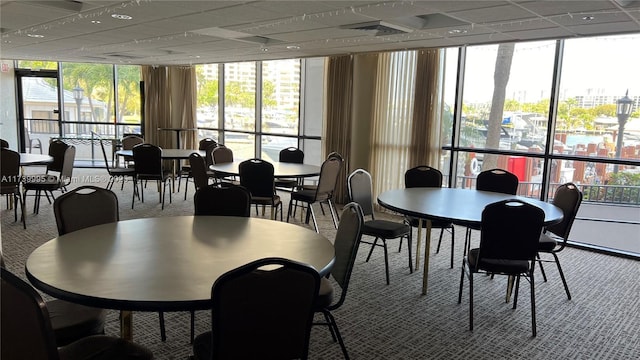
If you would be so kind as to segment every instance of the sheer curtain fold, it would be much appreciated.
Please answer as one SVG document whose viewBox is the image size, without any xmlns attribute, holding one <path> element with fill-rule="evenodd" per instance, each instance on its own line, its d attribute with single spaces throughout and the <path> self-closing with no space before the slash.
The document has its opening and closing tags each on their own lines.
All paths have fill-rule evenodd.
<svg viewBox="0 0 640 360">
<path fill-rule="evenodd" d="M 353 96 L 352 92 L 353 84 L 353 58 L 351 55 L 343 56 L 329 57 L 326 62 L 325 72 L 326 74 L 325 84 L 326 100 L 325 124 L 323 137 L 324 141 L 323 154 L 325 156 L 334 151 L 340 153 L 345 159 L 342 170 L 339 176 L 339 180 L 336 186 L 334 197 L 336 203 L 345 203 L 348 197 L 348 193 L 346 187 L 346 169 L 349 169 L 349 157 L 352 121 L 352 112 Z"/>
</svg>

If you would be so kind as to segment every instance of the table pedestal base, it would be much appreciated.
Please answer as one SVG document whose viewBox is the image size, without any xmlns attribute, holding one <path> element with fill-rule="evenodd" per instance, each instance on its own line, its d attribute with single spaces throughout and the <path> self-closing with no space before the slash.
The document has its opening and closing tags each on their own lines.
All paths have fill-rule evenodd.
<svg viewBox="0 0 640 360">
<path fill-rule="evenodd" d="M 122 310 L 120 313 L 120 324 L 121 338 L 131 341 L 133 340 L 132 326 L 132 322 L 133 312 L 131 311 L 126 311 Z"/>
</svg>

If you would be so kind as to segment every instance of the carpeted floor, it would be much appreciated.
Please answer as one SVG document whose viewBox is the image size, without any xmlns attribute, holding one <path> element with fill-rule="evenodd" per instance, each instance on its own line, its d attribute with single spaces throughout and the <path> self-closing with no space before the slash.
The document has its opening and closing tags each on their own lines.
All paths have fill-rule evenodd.
<svg viewBox="0 0 640 360">
<path fill-rule="evenodd" d="M 440 254 L 434 254 L 437 241 L 432 242 L 428 295 L 421 295 L 422 270 L 409 274 L 406 247 L 398 254 L 396 241 L 391 241 L 390 262 L 391 285 L 385 285 L 382 249 L 377 249 L 369 262 L 364 262 L 369 248 L 365 243 L 359 251 L 346 302 L 335 314 L 351 357 L 357 359 L 634 359 L 640 358 L 640 262 L 571 248 L 559 254 L 574 298 L 568 301 L 556 270 L 550 264 L 546 267 L 549 281 L 544 283 L 540 275 L 536 279 L 536 295 L 538 336 L 532 339 L 528 283 L 522 283 L 518 308 L 514 310 L 504 302 L 505 278 L 477 276 L 475 283 L 475 328 L 473 332 L 468 331 L 468 288 L 465 280 L 462 304 L 458 305 L 457 300 L 464 228 L 456 228 L 455 269 L 449 269 L 450 234 L 446 234 Z M 39 215 L 32 214 L 33 197 L 28 198 L 27 230 L 23 230 L 21 224 L 13 222 L 13 212 L 2 206 L 1 243 L 7 267 L 24 278 L 24 263 L 32 250 L 57 235 L 51 206 L 43 199 Z M 188 313 L 165 313 L 168 340 L 162 343 L 160 339 L 157 313 L 134 313 L 134 341 L 149 347 L 158 359 L 186 359 L 190 354 Z M 188 200 L 183 200 L 184 193 L 174 194 L 173 202 L 161 210 L 155 187 L 149 184 L 145 193 L 145 203 L 136 202 L 135 210 L 131 210 L 131 184 L 127 183 L 122 191 L 117 184 L 115 190 L 120 200 L 120 215 L 122 220 L 140 217 L 171 216 L 193 213 L 192 186 Z M 315 327 L 311 333 L 310 359 L 340 359 L 343 355 L 325 327 Z M 99 170 L 76 169 L 73 187 L 88 184 L 102 186 L 106 185 L 106 173 Z M 335 233 L 329 215 L 323 217 L 318 210 L 321 234 L 332 240 Z M 118 312 L 109 310 L 106 333 L 115 336 L 119 334 Z M 197 312 L 196 334 L 206 331 L 210 325 L 209 312 Z M 381 217 L 395 219 L 392 215 L 380 214 Z M 285 209 L 289 198 L 284 195 Z"/>
</svg>

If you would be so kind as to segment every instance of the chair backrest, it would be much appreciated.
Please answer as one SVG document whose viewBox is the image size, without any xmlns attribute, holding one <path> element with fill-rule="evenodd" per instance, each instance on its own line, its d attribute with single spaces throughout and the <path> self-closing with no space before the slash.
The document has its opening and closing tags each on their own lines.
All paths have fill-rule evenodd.
<svg viewBox="0 0 640 360">
<path fill-rule="evenodd" d="M 405 188 L 424 187 L 442 187 L 443 177 L 442 173 L 439 170 L 429 166 L 419 166 L 409 169 L 405 173 Z"/>
<path fill-rule="evenodd" d="M 4 268 L 1 268 L 1 289 L 2 299 L 0 303 L 1 311 L 1 331 L 0 358 L 5 359 L 56 360 L 60 357 L 57 350 L 55 336 L 49 318 L 49 314 L 45 302 L 37 292 L 28 284 Z"/>
<path fill-rule="evenodd" d="M 110 190 L 93 186 L 82 186 L 73 190 L 66 192 L 54 200 L 53 207 L 55 217 L 59 235 L 63 235 L 67 233 L 88 227 L 108 223 L 119 221 L 119 214 L 118 199 L 115 193 Z"/>
<path fill-rule="evenodd" d="M 337 152 L 332 152 L 328 154 L 327 159 L 333 158 L 337 158 L 338 159 L 342 162 L 344 161 L 344 159 L 341 154 L 340 154 Z"/>
<path fill-rule="evenodd" d="M 526 202 L 514 199 L 508 199 L 487 205 L 482 213 L 480 248 L 478 258 L 478 265 L 483 261 L 493 262 L 498 264 L 504 260 L 524 260 L 531 261 L 535 259 L 537 253 L 539 238 L 542 231 L 545 214 L 543 210 Z"/>
<path fill-rule="evenodd" d="M 0 168 L 1 184 L 4 194 L 6 189 L 12 192 L 19 186 L 21 177 L 20 172 L 20 154 L 7 148 L 1 148 L 0 163 Z"/>
<path fill-rule="evenodd" d="M 75 146 L 68 146 L 64 153 L 62 167 L 60 171 L 60 175 L 59 179 L 61 186 L 66 186 L 70 184 L 72 180 L 76 150 Z"/>
<path fill-rule="evenodd" d="M 219 144 L 214 139 L 210 138 L 204 138 L 199 141 L 199 150 L 206 150 L 211 146 L 216 146 Z"/>
<path fill-rule="evenodd" d="M 217 164 L 224 163 L 233 162 L 233 154 L 232 150 L 223 145 L 220 144 L 212 150 L 212 158 L 214 163 Z"/>
<path fill-rule="evenodd" d="M 562 222 L 545 227 L 548 232 L 549 231 L 562 238 L 566 241 L 567 240 L 576 216 L 582 201 L 583 195 L 576 185 L 572 183 L 565 183 L 557 188 L 552 203 L 562 209 L 563 213 L 563 217 Z"/>
<path fill-rule="evenodd" d="M 209 145 L 205 150 L 205 162 L 208 169 L 209 167 L 209 166 L 214 164 L 213 156 L 213 152 L 220 144 Z"/>
<path fill-rule="evenodd" d="M 235 185 L 231 185 L 223 187 L 217 187 L 212 185 L 199 188 L 194 195 L 194 201 L 195 215 L 224 216 L 250 217 L 251 194 L 247 189 L 242 186 Z"/>
<path fill-rule="evenodd" d="M 320 173 L 316 190 L 315 199 L 320 200 L 328 199 L 332 198 L 335 190 L 343 162 L 342 157 L 338 155 L 339 156 L 331 156 L 326 159 L 321 166 Z"/>
<path fill-rule="evenodd" d="M 47 172 L 53 171 L 57 172 L 61 172 L 64 163 L 65 151 L 70 146 L 61 140 L 57 139 L 50 142 L 49 147 L 48 153 L 53 159 L 53 161 L 47 165 Z"/>
<path fill-rule="evenodd" d="M 477 175 L 476 184 L 476 190 L 495 192 L 514 195 L 517 194 L 517 190 L 519 183 L 519 181 L 516 175 L 502 169 L 493 169 L 484 171 Z"/>
<path fill-rule="evenodd" d="M 355 261 L 362 233 L 362 227 L 364 221 L 361 206 L 354 201 L 344 206 L 340 219 L 334 242 L 335 254 L 335 260 L 331 272 L 334 279 L 342 289 L 340 298 L 332 307 L 339 307 L 344 301 L 347 291 L 349 282 Z"/>
<path fill-rule="evenodd" d="M 316 270 L 306 265 L 289 260 L 274 258 L 258 260 L 226 273 L 219 277 L 212 287 L 212 329 L 213 359 L 280 359 L 307 358 L 311 326 L 313 321 L 315 299 L 318 293 L 320 280 Z"/>
<path fill-rule="evenodd" d="M 132 149 L 135 166 L 136 175 L 144 177 L 146 176 L 151 177 L 162 177 L 163 170 L 162 155 L 162 149 L 155 145 L 146 143 L 137 145 Z"/>
<path fill-rule="evenodd" d="M 254 158 L 254 159 L 245 160 L 239 164 L 240 185 L 241 185 L 248 189 L 253 197 L 271 197 L 275 194 L 274 171 L 274 166 L 269 162 L 259 159 Z"/>
<path fill-rule="evenodd" d="M 373 202 L 372 195 L 372 179 L 370 173 L 369 173 L 363 169 L 355 169 L 348 177 L 347 182 L 350 201 L 355 202 L 359 204 L 365 217 L 370 216 L 373 220 L 374 216 Z"/>
<path fill-rule="evenodd" d="M 208 185 L 208 178 L 206 165 L 205 160 L 199 153 L 195 153 L 189 154 L 189 162 L 194 183 L 197 190 Z"/>
<path fill-rule="evenodd" d="M 0 139 L 0 148 L 5 149 L 5 148 L 9 148 L 9 144 L 7 140 L 3 139 Z"/>
<path fill-rule="evenodd" d="M 141 137 L 136 135 L 128 135 L 123 138 L 121 142 L 123 151 L 124 150 L 132 150 L 136 145 L 143 144 L 145 140 Z"/>
<path fill-rule="evenodd" d="M 287 147 L 289 148 L 282 149 L 279 153 L 279 162 L 292 163 L 300 163 L 300 164 L 304 163 L 304 153 L 302 150 L 295 147 Z"/>
</svg>

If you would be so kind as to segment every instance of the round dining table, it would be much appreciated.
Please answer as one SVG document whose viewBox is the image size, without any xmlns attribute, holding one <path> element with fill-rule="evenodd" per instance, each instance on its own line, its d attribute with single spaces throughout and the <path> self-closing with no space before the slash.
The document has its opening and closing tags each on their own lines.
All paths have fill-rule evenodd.
<svg viewBox="0 0 640 360">
<path fill-rule="evenodd" d="M 316 165 L 295 163 L 279 162 L 275 161 L 270 163 L 274 166 L 274 178 L 297 178 L 318 176 L 320 173 L 321 167 Z M 222 174 L 230 176 L 239 176 L 239 164 L 245 160 L 236 159 L 232 162 L 215 164 L 211 165 L 210 169 Z"/>
<path fill-rule="evenodd" d="M 211 288 L 216 279 L 224 273 L 258 259 L 270 257 L 284 258 L 311 265 L 322 276 L 327 275 L 333 265 L 335 253 L 332 243 L 322 235 L 298 225 L 258 218 L 214 216 L 177 216 L 126 220 L 91 227 L 69 233 L 50 240 L 32 252 L 26 261 L 26 276 L 36 288 L 54 297 L 84 305 L 121 311 L 121 337 L 132 339 L 132 311 L 184 311 L 210 309 Z"/>
<path fill-rule="evenodd" d="M 24 153 L 20 153 L 20 166 L 26 166 L 45 165 L 53 162 L 53 157 L 49 155 L 43 154 Z"/>
<path fill-rule="evenodd" d="M 562 221 L 563 213 L 561 209 L 550 203 L 531 198 L 494 192 L 480 191 L 472 189 L 448 188 L 432 188 L 418 187 L 391 190 L 381 193 L 377 199 L 381 206 L 401 214 L 419 218 L 416 257 L 416 269 L 419 264 L 421 241 L 422 221 L 426 221 L 426 237 L 422 294 L 426 294 L 428 282 L 429 255 L 432 220 L 441 220 L 464 226 L 480 226 L 482 213 L 487 204 L 510 199 L 517 199 L 541 208 L 545 212 L 544 226 L 549 225 Z"/>
</svg>

